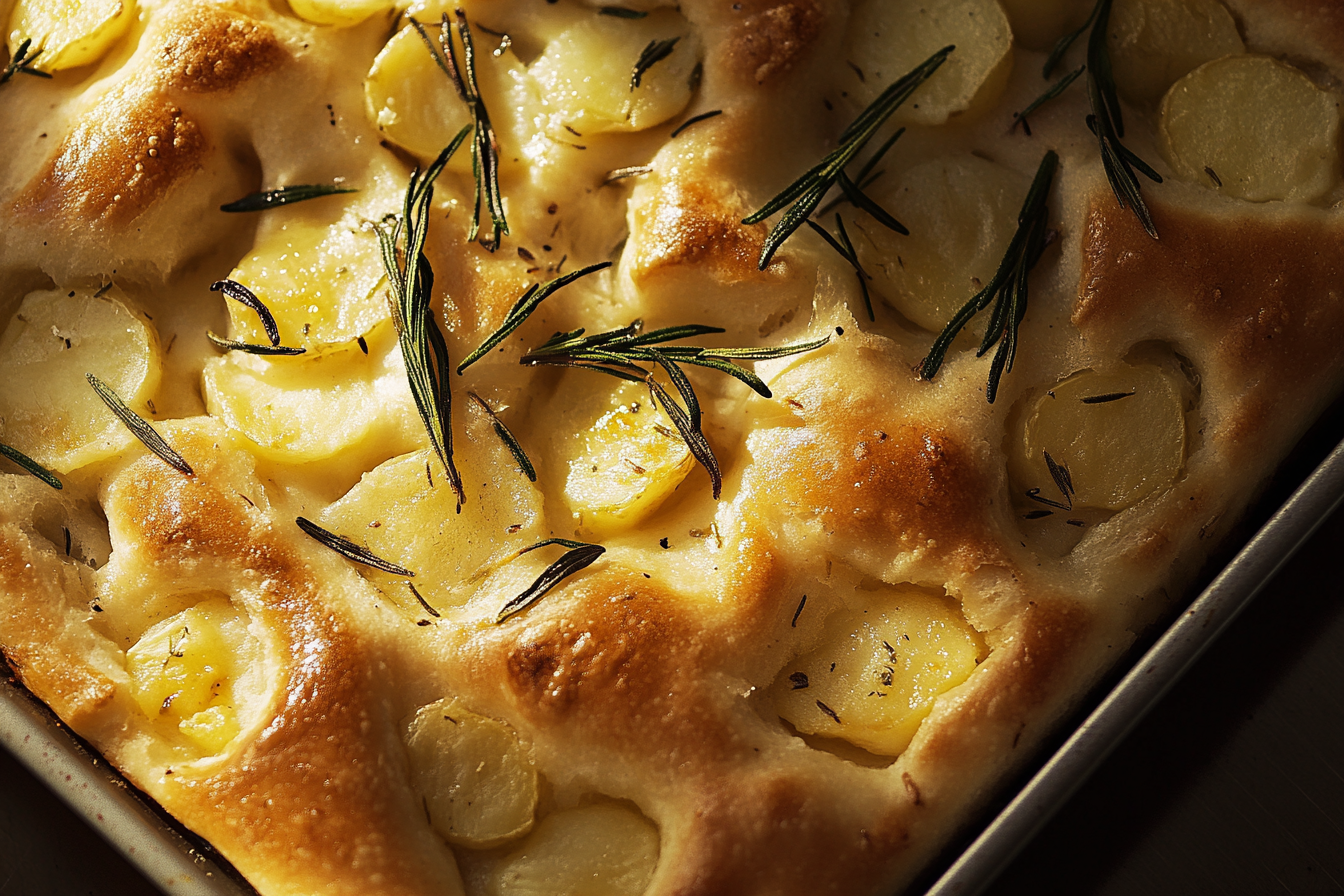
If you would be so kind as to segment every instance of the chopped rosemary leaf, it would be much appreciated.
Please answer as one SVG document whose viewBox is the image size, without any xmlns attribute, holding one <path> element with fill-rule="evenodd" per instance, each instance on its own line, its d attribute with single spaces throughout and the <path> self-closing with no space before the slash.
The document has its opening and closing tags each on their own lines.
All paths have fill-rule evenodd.
<svg viewBox="0 0 1344 896">
<path fill-rule="evenodd" d="M 770 232 L 763 246 L 758 265 L 761 270 L 765 269 L 782 243 L 806 221 L 847 167 L 892 114 L 940 67 L 955 47 L 948 46 L 934 54 L 913 70 L 893 83 L 842 132 L 839 139 L 839 146 L 760 209 L 743 220 L 748 225 L 758 223 L 787 206 L 788 210 Z M 869 169 L 865 169 L 857 180 L 860 184 Z M 895 140 L 893 136 L 882 152 Z"/>
<path fill-rule="evenodd" d="M 817 707 L 837 724 L 842 724 L 839 716 L 833 709 L 820 700 L 815 701 Z"/>
<path fill-rule="evenodd" d="M 1066 75 L 1029 104 L 1024 111 L 1013 113 L 1014 122 L 1010 131 L 1021 124 L 1026 136 L 1031 136 L 1031 130 L 1028 119 L 1032 114 L 1048 102 L 1058 97 L 1082 74 L 1086 67 L 1085 65 Z"/>
<path fill-rule="evenodd" d="M 86 373 L 86 379 L 99 397 L 128 429 L 142 444 L 166 463 L 186 475 L 194 475 L 193 469 L 183 457 L 169 445 L 157 431 L 145 420 L 128 407 L 116 392 L 91 373 Z"/>
<path fill-rule="evenodd" d="M 509 232 L 498 181 L 499 147 L 476 77 L 474 46 L 466 13 L 460 9 L 455 9 L 456 28 L 462 47 L 461 59 L 452 38 L 453 27 L 446 11 L 442 15 L 437 50 L 422 24 L 414 19 L 410 20 L 439 68 L 447 75 L 468 108 L 472 119 L 472 164 L 475 183 L 475 202 L 468 240 L 475 241 L 480 233 L 480 220 L 483 206 L 491 221 L 491 236 L 480 243 L 492 252 L 499 247 L 502 235 Z"/>
<path fill-rule="evenodd" d="M 633 68 L 630 81 L 630 92 L 641 86 L 643 75 L 655 64 L 671 55 L 676 45 L 681 40 L 679 36 L 667 39 L 650 41 L 643 50 Z"/>
<path fill-rule="evenodd" d="M 415 573 L 398 565 L 382 559 L 373 554 L 365 548 L 342 536 L 336 534 L 299 515 L 295 521 L 302 531 L 323 545 L 350 560 L 399 576 L 414 577 Z"/>
<path fill-rule="evenodd" d="M 695 457 L 710 474 L 716 500 L 721 494 L 721 477 L 717 461 L 701 429 L 701 407 L 690 382 L 679 365 L 685 364 L 709 368 L 734 377 L 765 398 L 773 395 L 761 378 L 733 361 L 774 359 L 813 350 L 829 343 L 829 337 L 786 346 L 751 348 L 714 348 L 668 345 L 664 343 L 696 336 L 724 332 L 721 328 L 702 325 L 687 325 L 668 327 L 644 333 L 642 321 L 637 320 L 627 327 L 588 336 L 582 328 L 566 333 L 556 333 L 542 345 L 530 351 L 519 360 L 526 366 L 551 365 L 593 370 L 627 381 L 647 383 L 656 402 L 662 405 Z M 686 406 L 684 410 L 653 378 L 655 368 L 661 368 L 676 388 Z"/>
<path fill-rule="evenodd" d="M 292 185 L 270 190 L 254 192 L 232 202 L 220 206 L 220 211 L 232 213 L 255 212 L 331 195 L 357 192 L 357 189 L 333 184 L 312 184 L 310 185 Z"/>
<path fill-rule="evenodd" d="M 56 490 L 63 490 L 63 485 L 53 472 L 48 470 L 26 455 L 7 445 L 0 443 L 0 456 L 4 456 L 23 469 Z"/>
<path fill-rule="evenodd" d="M 1130 208 L 1151 238 L 1158 239 L 1158 234 L 1150 212 L 1142 197 L 1135 169 L 1155 183 L 1162 183 L 1163 179 L 1155 170 L 1120 142 L 1125 132 L 1106 37 L 1113 0 L 1097 0 L 1088 18 L 1080 28 L 1062 37 L 1056 44 L 1043 68 L 1043 76 L 1047 78 L 1075 40 L 1090 28 L 1086 57 L 1087 80 L 1086 85 L 1091 112 L 1086 119 L 1087 126 L 1098 139 L 1103 166 L 1108 180 L 1121 208 Z"/>
<path fill-rule="evenodd" d="M 209 341 L 217 347 L 225 351 L 240 351 L 246 353 L 267 356 L 292 356 L 306 353 L 306 348 L 298 347 L 249 343 L 223 338 L 218 336 L 212 332 L 207 331 L 206 335 Z"/>
<path fill-rule="evenodd" d="M 249 289 L 236 281 L 226 279 L 214 282 L 210 287 L 211 291 L 222 291 L 226 297 L 233 299 L 253 311 L 258 315 L 271 346 L 278 346 L 280 342 L 280 336 L 277 323 L 272 313 Z"/>
<path fill-rule="evenodd" d="M 723 110 L 719 109 L 699 114 L 688 119 L 674 129 L 669 136 L 670 139 L 677 137 L 684 131 L 696 123 L 716 117 L 723 114 Z"/>
<path fill-rule="evenodd" d="M 1048 199 L 1053 177 L 1058 166 L 1058 155 L 1051 149 L 1043 157 L 1018 217 L 1018 227 L 992 280 L 959 310 L 935 341 L 920 368 L 920 377 L 930 381 L 939 370 L 954 339 L 976 314 L 994 301 L 994 306 L 984 338 L 976 355 L 980 358 L 997 343 L 999 347 L 992 361 L 986 391 L 988 403 L 994 402 L 1002 375 L 1011 371 L 1018 344 L 1018 330 L 1027 310 L 1029 275 L 1051 239 L 1048 230 Z"/>
<path fill-rule="evenodd" d="M 1106 403 L 1134 396 L 1136 392 L 1116 392 L 1084 397 L 1079 400 L 1085 404 L 1095 404 Z"/>
<path fill-rule="evenodd" d="M 406 584 L 415 598 L 420 605 L 427 613 L 436 618 L 441 618 L 441 614 L 425 600 L 413 583 L 407 580 Z"/>
<path fill-rule="evenodd" d="M 515 614 L 531 606 L 566 578 L 594 563 L 606 551 L 603 546 L 562 539 L 547 539 L 518 552 L 520 554 L 551 545 L 565 546 L 571 548 L 556 561 L 548 566 L 529 588 L 505 604 L 496 616 L 495 622 L 500 623 Z"/>
<path fill-rule="evenodd" d="M 0 75 L 0 85 L 8 82 L 17 73 L 49 79 L 53 78 L 52 74 L 32 67 L 32 63 L 43 53 L 41 48 L 29 55 L 28 51 L 32 42 L 32 38 L 25 38 L 15 51 L 11 60 Z"/>
<path fill-rule="evenodd" d="M 611 16 L 620 18 L 631 19 L 642 19 L 648 16 L 647 12 L 612 6 L 604 6 L 598 11 L 602 15 Z"/>
<path fill-rule="evenodd" d="M 870 321 L 875 321 L 875 316 L 866 282 L 871 278 L 862 267 L 845 228 L 840 214 L 836 213 L 835 218 L 839 236 L 839 241 L 822 227 L 811 220 L 806 221 L 807 225 L 817 233 L 839 254 L 851 265 L 856 273 L 862 296 Z"/>
<path fill-rule="evenodd" d="M 1053 515 L 1053 511 L 1041 509 L 1030 511 L 1023 516 L 1024 519 L 1029 520 L 1038 520 Z"/>
<path fill-rule="evenodd" d="M 523 474 L 532 482 L 537 482 L 537 475 L 533 465 L 520 444 L 512 433 L 486 401 L 473 391 L 467 393 L 490 419 L 495 432 L 510 451 Z"/>
<path fill-rule="evenodd" d="M 465 126 L 422 175 L 418 169 L 413 171 L 407 189 L 402 214 L 389 216 L 378 229 L 383 264 L 392 293 L 392 311 L 411 392 L 433 448 L 445 469 L 449 483 L 456 497 L 459 512 L 465 497 L 462 481 L 453 461 L 451 418 L 450 364 L 444 335 L 430 308 L 433 283 L 433 271 L 423 249 L 427 234 L 434 181 L 471 130 Z M 404 233 L 404 245 L 399 258 L 398 247 Z"/>
<path fill-rule="evenodd" d="M 500 327 L 462 361 L 456 369 L 460 376 L 466 369 L 489 353 L 517 329 L 536 309 L 545 300 L 562 288 L 579 279 L 593 273 L 611 267 L 612 263 L 607 260 L 555 278 L 542 284 L 532 284 L 517 301 Z"/>
</svg>

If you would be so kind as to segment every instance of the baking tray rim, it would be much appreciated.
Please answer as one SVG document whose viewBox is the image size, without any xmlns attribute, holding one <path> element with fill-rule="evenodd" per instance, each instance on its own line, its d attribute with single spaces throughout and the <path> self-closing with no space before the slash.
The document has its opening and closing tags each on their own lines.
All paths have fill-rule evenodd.
<svg viewBox="0 0 1344 896">
<path fill-rule="evenodd" d="M 1109 691 L 1096 707 L 990 821 L 927 890 L 924 896 L 973 896 L 982 892 L 1210 645 L 1344 499 L 1344 444 L 1342 440 Z M 0 675 L 0 744 L 164 893 L 173 896 L 240 896 L 255 893 L 235 872 L 192 844 L 148 796 L 137 790 L 18 683 Z"/>
</svg>

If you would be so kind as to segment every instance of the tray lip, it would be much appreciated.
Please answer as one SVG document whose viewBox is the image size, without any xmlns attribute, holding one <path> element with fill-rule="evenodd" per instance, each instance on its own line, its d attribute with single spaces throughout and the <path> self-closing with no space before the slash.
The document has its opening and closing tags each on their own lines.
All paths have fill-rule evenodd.
<svg viewBox="0 0 1344 896">
<path fill-rule="evenodd" d="M 1141 720 L 1155 706 L 1281 568 L 1344 501 L 1344 444 L 1342 440 L 1317 466 L 1206 587 L 1168 627 L 1018 791 L 925 892 L 925 896 L 974 896 L 983 892 Z"/>
<path fill-rule="evenodd" d="M 1344 500 L 1344 444 L 1342 440 L 1270 517 L 1085 718 L 925 892 L 925 896 L 974 896 L 984 890 L 1087 778 L 1326 519 Z M 0 673 L 0 743 L 167 896 L 255 896 L 256 891 L 239 876 L 196 849 L 150 797 L 129 784 L 104 758 L 80 739 L 11 675 Z"/>
</svg>

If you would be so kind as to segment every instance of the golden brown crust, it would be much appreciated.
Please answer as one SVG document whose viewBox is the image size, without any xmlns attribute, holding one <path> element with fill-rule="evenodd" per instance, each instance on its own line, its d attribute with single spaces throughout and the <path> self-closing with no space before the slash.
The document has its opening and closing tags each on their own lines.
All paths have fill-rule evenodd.
<svg viewBox="0 0 1344 896">
<path fill-rule="evenodd" d="M 641 285 L 669 270 L 679 267 L 692 267 L 709 274 L 721 284 L 768 280 L 771 274 L 756 269 L 767 230 L 765 225 L 743 225 L 740 220 L 747 212 L 740 204 L 725 202 L 720 193 L 705 184 L 680 179 L 661 183 L 652 196 L 634 210 L 634 225 L 638 248 L 631 274 Z"/>
<path fill-rule="evenodd" d="M 734 5 L 735 12 L 740 10 L 741 20 L 733 26 L 725 51 L 731 69 L 741 80 L 751 80 L 760 85 L 776 80 L 802 61 L 820 35 L 828 14 L 818 0 L 788 0 L 776 3 L 760 2 Z"/>
<path fill-rule="evenodd" d="M 232 90 L 251 78 L 273 71 L 288 58 L 288 54 L 270 27 L 249 17 L 223 10 L 213 5 L 202 4 L 186 8 L 159 41 L 156 60 L 157 76 L 164 87 L 191 93 L 216 93 Z"/>
</svg>

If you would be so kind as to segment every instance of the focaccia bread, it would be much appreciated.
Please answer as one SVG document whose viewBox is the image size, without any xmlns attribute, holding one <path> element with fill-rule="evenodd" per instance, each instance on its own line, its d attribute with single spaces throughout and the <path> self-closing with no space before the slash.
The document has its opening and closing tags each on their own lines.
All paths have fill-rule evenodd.
<svg viewBox="0 0 1344 896">
<path fill-rule="evenodd" d="M 1344 9 L 1329 0 L 942 0 L 627 0 L 418 0 L 408 8 L 383 0 L 15 0 L 7 10 L 10 63 L 0 94 L 0 540 L 0 646 L 15 675 L 147 794 L 218 849 L 263 894 L 677 895 L 891 893 L 914 879 L 1147 628 L 1178 605 L 1197 569 L 1344 378 L 1344 240 L 1339 135 Z"/>
</svg>

